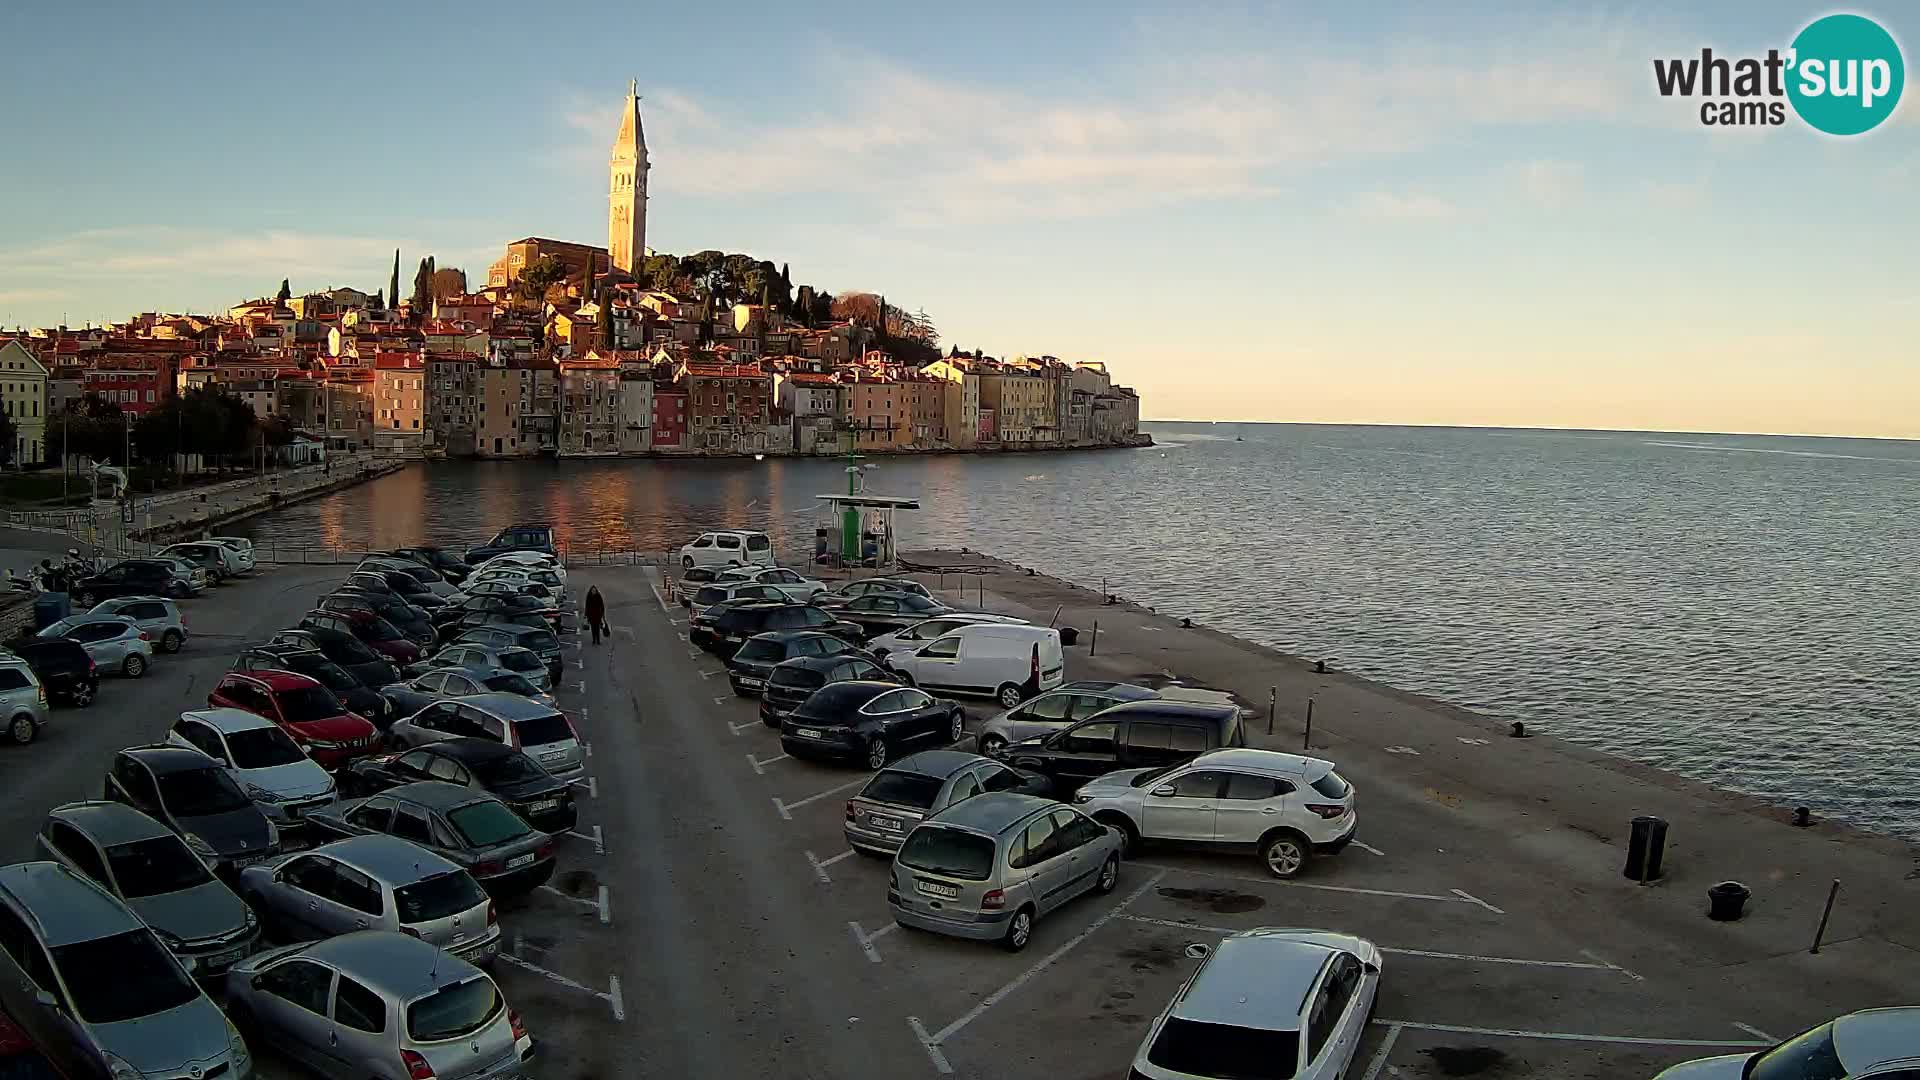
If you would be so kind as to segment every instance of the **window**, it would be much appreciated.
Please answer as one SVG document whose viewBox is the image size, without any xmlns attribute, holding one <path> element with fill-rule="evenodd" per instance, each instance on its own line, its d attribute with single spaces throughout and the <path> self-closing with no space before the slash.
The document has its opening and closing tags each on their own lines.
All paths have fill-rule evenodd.
<svg viewBox="0 0 1920 1080">
<path fill-rule="evenodd" d="M 1083 724 L 1064 733 L 1060 740 L 1060 749 L 1067 753 L 1108 754 L 1113 752 L 1117 725 L 1113 720 Z"/>
<path fill-rule="evenodd" d="M 418 811 L 400 806 L 395 812 L 389 832 L 396 837 L 424 845 L 432 845 L 432 834 L 425 815 Z"/>
<path fill-rule="evenodd" d="M 158 791 L 150 774 L 145 767 L 132 759 L 123 757 L 117 760 L 114 769 L 114 775 L 121 787 L 136 806 L 145 807 L 157 807 L 159 803 Z"/>
<path fill-rule="evenodd" d="M 101 885 L 108 885 L 109 881 L 104 864 L 92 843 L 76 829 L 64 823 L 56 822 L 49 828 L 47 839 L 51 846 L 70 861 L 77 870 Z"/>
<path fill-rule="evenodd" d="M 442 757 L 433 757 L 427 765 L 427 774 L 433 779 L 463 785 L 467 784 L 468 778 L 466 771 L 458 762 Z"/>
<path fill-rule="evenodd" d="M 1225 774 L 1213 771 L 1190 772 L 1172 780 L 1176 797 L 1211 799 L 1218 797 L 1225 779 Z"/>
<path fill-rule="evenodd" d="M 1198 727 L 1178 725 L 1172 727 L 1171 738 L 1171 750 L 1184 753 L 1196 753 L 1203 752 L 1209 748 L 1209 741 L 1206 730 Z"/>
<path fill-rule="evenodd" d="M 1094 841 L 1105 835 L 1105 827 L 1070 809 L 1061 809 L 1053 812 L 1052 817 L 1056 830 L 1056 841 L 1061 851 L 1069 851 Z"/>
<path fill-rule="evenodd" d="M 23 689 L 31 685 L 25 672 L 17 668 L 0 668 L 0 691 Z"/>
<path fill-rule="evenodd" d="M 1272 799 L 1292 791 L 1294 787 L 1288 782 L 1272 778 L 1235 773 L 1229 773 L 1227 786 L 1222 797 L 1233 800 L 1264 801 Z"/>
<path fill-rule="evenodd" d="M 948 801 L 949 806 L 981 793 L 982 787 L 977 774 L 968 774 L 960 779 L 955 785 Z"/>
<path fill-rule="evenodd" d="M 963 830 L 935 825 L 919 827 L 911 832 L 898 857 L 898 861 L 911 869 L 974 881 L 985 881 L 989 876 L 993 865 L 995 849 L 993 839 Z"/>
<path fill-rule="evenodd" d="M 347 977 L 341 976 L 335 991 L 334 1020 L 346 1027 L 369 1033 L 383 1033 L 386 1025 L 385 1002 L 379 995 Z"/>
<path fill-rule="evenodd" d="M 347 815 L 347 821 L 361 828 L 377 832 L 385 832 L 391 819 L 393 808 L 391 802 L 382 800 L 363 804 Z"/>
<path fill-rule="evenodd" d="M 319 964 L 307 960 L 295 958 L 278 965 L 256 977 L 253 984 L 256 990 L 273 995 L 324 1018 L 328 1013 L 327 1005 L 333 978 L 333 971 Z"/>
<path fill-rule="evenodd" d="M 1079 695 L 1063 694 L 1048 694 L 1040 697 L 1031 702 L 1017 714 L 1020 720 L 1035 721 L 1062 722 L 1068 718 L 1069 711 L 1075 702 L 1080 700 Z"/>
<path fill-rule="evenodd" d="M 1018 841 L 1015 854 L 1009 861 L 1009 865 L 1015 868 L 1033 867 L 1060 852 L 1055 837 L 1056 827 L 1049 816 L 1041 816 L 1029 824 Z"/>
<path fill-rule="evenodd" d="M 1329 773 L 1312 782 L 1311 786 L 1320 794 L 1330 799 L 1343 799 L 1351 792 L 1351 787 L 1335 771 Z"/>
<path fill-rule="evenodd" d="M 920 649 L 917 655 L 930 658 L 957 658 L 960 648 L 960 638 L 956 636 L 950 636 L 933 641 Z"/>
<path fill-rule="evenodd" d="M 1308 1060 L 1318 1059 L 1339 1024 L 1357 982 L 1358 964 L 1351 956 L 1343 954 L 1333 960 L 1308 1019 Z"/>
</svg>

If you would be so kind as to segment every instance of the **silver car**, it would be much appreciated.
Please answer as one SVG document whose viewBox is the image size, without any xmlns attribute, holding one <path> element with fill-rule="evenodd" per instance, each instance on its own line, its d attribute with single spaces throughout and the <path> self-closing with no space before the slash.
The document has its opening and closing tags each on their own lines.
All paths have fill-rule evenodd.
<svg viewBox="0 0 1920 1080">
<path fill-rule="evenodd" d="M 57 620 L 35 635 L 41 639 L 68 638 L 79 643 L 101 671 L 117 671 L 130 678 L 142 677 L 151 665 L 153 649 L 149 635 L 133 620 L 124 616 L 84 614 Z"/>
<path fill-rule="evenodd" d="M 505 1080 L 524 1076 L 522 1064 L 534 1056 L 533 1042 L 494 982 L 484 971 L 411 936 L 368 930 L 259 954 L 230 971 L 226 984 L 230 1011 L 278 1048 L 324 1077 L 346 1080 L 406 1080 L 411 1077 L 437 1077 L 443 1080 Z"/>
<path fill-rule="evenodd" d="M 726 570 L 715 576 L 714 584 L 729 584 L 739 582 L 748 582 L 772 586 L 778 589 L 789 599 L 800 602 L 808 602 L 827 591 L 824 584 L 816 580 L 809 579 L 786 567 L 738 567 Z"/>
<path fill-rule="evenodd" d="M 7 738 L 18 745 L 30 744 L 49 719 L 47 695 L 38 677 L 26 661 L 10 653 L 0 653 L 0 718 Z"/>
<path fill-rule="evenodd" d="M 207 570 L 209 577 L 216 583 L 239 573 L 239 560 L 232 550 L 218 543 L 203 541 L 194 541 L 174 544 L 160 550 L 157 554 L 163 557 L 184 559 Z"/>
<path fill-rule="evenodd" d="M 382 834 L 370 834 L 339 840 L 246 869 L 240 875 L 239 888 L 250 904 L 266 918 L 276 940 L 314 940 L 367 929 L 397 931 L 415 936 L 472 963 L 488 965 L 498 952 L 500 934 L 493 902 L 479 885 L 462 867 L 405 840 Z"/>
<path fill-rule="evenodd" d="M 1159 696 L 1155 690 L 1131 684 L 1099 681 L 1070 682 L 996 714 L 982 725 L 976 737 L 976 750 L 992 758 L 1001 756 L 1009 744 L 1036 736 L 1050 735 L 1113 705 L 1128 701 L 1150 699 Z"/>
<path fill-rule="evenodd" d="M 224 766 L 229 776 L 279 830 L 298 829 L 305 814 L 333 802 L 336 792 L 335 779 L 306 753 L 278 723 L 234 707 L 183 712 L 168 735 L 167 744 L 198 750 Z"/>
<path fill-rule="evenodd" d="M 512 746 L 523 751 L 554 777 L 570 781 L 585 776 L 585 752 L 568 718 L 553 707 L 513 693 L 491 692 L 437 702 L 394 724 L 386 734 L 391 745 L 406 749 L 449 738 L 472 737 Z"/>
<path fill-rule="evenodd" d="M 107 801 L 70 803 L 51 810 L 36 840 L 40 856 L 54 860 L 90 879 L 120 899 L 155 932 L 191 974 L 200 979 L 213 978 L 253 951 L 259 936 L 258 919 L 228 886 L 215 877 L 179 836 L 160 823 L 130 807 Z"/>
<path fill-rule="evenodd" d="M 209 542 L 216 543 L 227 549 L 233 554 L 235 564 L 239 573 L 251 573 L 257 567 L 252 541 L 247 538 L 215 536 L 207 538 Z"/>
<path fill-rule="evenodd" d="M 178 653 L 189 637 L 187 621 L 178 604 L 169 598 L 150 596 L 130 596 L 103 600 L 87 612 L 92 615 L 116 615 L 132 619 L 164 653 Z"/>
<path fill-rule="evenodd" d="M 1110 893 L 1116 885 L 1124 837 L 1073 809 L 1044 798 L 1002 792 L 971 797 L 931 817 L 911 832 L 895 857 L 890 873 L 888 904 L 899 925 L 962 938 L 997 941 L 1009 951 L 1022 951 L 1029 944 L 1035 922 L 1083 892 Z"/>
<path fill-rule="evenodd" d="M 118 1080 L 194 1076 L 249 1080 L 253 1061 L 238 1031 L 137 914 L 105 890 L 56 862 L 40 861 L 0 867 L 0 924 L 8 927 L 7 948 L 0 950 L 0 1005 L 62 1076 L 111 1076 Z M 24 968 L 14 954 L 28 957 Z"/>
<path fill-rule="evenodd" d="M 429 666 L 434 668 L 451 667 L 475 668 L 483 670 L 504 669 L 521 675 L 542 692 L 552 692 L 554 682 L 544 662 L 532 650 L 516 646 L 496 647 L 478 643 L 458 642 L 442 650 L 433 657 Z"/>
<path fill-rule="evenodd" d="M 979 755 L 955 750 L 925 750 L 906 756 L 876 773 L 846 807 L 844 835 L 850 847 L 867 854 L 891 856 L 920 821 L 962 801 L 986 792 L 1007 791 L 1046 796 L 1052 783 L 1045 775 L 1017 771 Z"/>
<path fill-rule="evenodd" d="M 204 568 L 194 561 L 184 558 L 156 555 L 147 556 L 145 561 L 160 563 L 167 566 L 175 579 L 185 585 L 191 593 L 197 595 L 205 591 L 212 583 L 212 578 Z"/>
</svg>

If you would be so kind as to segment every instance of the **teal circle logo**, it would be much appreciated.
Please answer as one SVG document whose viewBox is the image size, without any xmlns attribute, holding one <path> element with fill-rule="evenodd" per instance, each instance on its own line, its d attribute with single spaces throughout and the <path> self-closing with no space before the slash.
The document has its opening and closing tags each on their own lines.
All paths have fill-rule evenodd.
<svg viewBox="0 0 1920 1080">
<path fill-rule="evenodd" d="M 1834 14 L 1818 19 L 1802 29 L 1793 42 L 1786 93 L 1796 113 L 1813 128 L 1832 135 L 1856 135 L 1873 129 L 1894 112 L 1904 88 L 1904 63 L 1897 41 L 1875 21 L 1855 14 Z"/>
</svg>

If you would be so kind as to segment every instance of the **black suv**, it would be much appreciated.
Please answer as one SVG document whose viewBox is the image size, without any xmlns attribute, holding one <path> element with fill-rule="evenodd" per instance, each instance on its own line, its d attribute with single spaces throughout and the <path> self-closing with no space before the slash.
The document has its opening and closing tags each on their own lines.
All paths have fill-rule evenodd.
<svg viewBox="0 0 1920 1080">
<path fill-rule="evenodd" d="M 736 694 L 744 696 L 758 695 L 775 666 L 786 660 L 801 657 L 834 656 L 850 653 L 872 660 L 873 658 L 841 638 L 827 633 L 809 630 L 780 630 L 754 635 L 726 660 L 730 682 Z"/>
<path fill-rule="evenodd" d="M 1122 769 L 1177 765 L 1214 749 L 1246 746 L 1239 706 L 1151 699 L 1119 704 L 1060 731 L 1007 745 L 1004 761 L 1017 768 L 1041 773 L 1051 778 L 1057 796 L 1069 795 L 1090 779 Z"/>
<path fill-rule="evenodd" d="M 335 694 L 353 712 L 368 719 L 383 731 L 395 720 L 393 707 L 374 687 L 370 687 L 349 669 L 330 659 L 321 650 L 294 644 L 268 644 L 251 647 L 240 654 L 231 670 L 242 672 L 268 670 L 287 671 L 313 678 Z"/>
<path fill-rule="evenodd" d="M 830 613 L 808 604 L 796 603 L 764 602 L 744 604 L 730 608 L 715 618 L 697 645 L 723 658 L 729 657 L 750 638 L 758 634 L 776 630 L 813 630 L 831 634 L 857 646 L 864 641 L 865 633 L 859 625 L 837 619 Z"/>
<path fill-rule="evenodd" d="M 179 599 L 193 594 L 189 585 L 175 577 L 169 564 L 147 560 L 126 560 L 109 568 L 102 573 L 79 579 L 71 589 L 74 604 L 90 605 L 101 600 L 126 596 L 163 596 Z"/>
<path fill-rule="evenodd" d="M 92 703 L 97 693 L 99 679 L 94 662 L 80 643 L 67 638 L 31 640 L 13 647 L 12 651 L 24 660 L 39 680 L 52 702 L 84 707 Z"/>
<path fill-rule="evenodd" d="M 465 561 L 470 565 L 476 565 L 497 555 L 522 551 L 536 551 L 551 555 L 557 554 L 551 525 L 540 523 L 524 523 L 510 526 L 502 530 L 483 545 L 468 549 Z"/>
</svg>

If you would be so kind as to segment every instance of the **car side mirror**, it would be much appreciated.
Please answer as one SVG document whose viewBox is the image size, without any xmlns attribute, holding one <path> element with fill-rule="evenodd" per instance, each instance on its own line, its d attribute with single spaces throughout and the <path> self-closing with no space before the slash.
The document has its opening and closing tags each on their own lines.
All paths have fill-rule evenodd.
<svg viewBox="0 0 1920 1080">
<path fill-rule="evenodd" d="M 1157 797 L 1171 797 L 1175 795 L 1177 790 L 1175 786 L 1171 784 L 1167 784 L 1152 789 L 1151 794 Z"/>
<path fill-rule="evenodd" d="M 43 1007 L 53 1009 L 59 1008 L 59 1001 L 52 992 L 42 989 L 37 989 L 34 996 L 36 1002 Z"/>
</svg>

